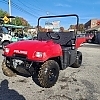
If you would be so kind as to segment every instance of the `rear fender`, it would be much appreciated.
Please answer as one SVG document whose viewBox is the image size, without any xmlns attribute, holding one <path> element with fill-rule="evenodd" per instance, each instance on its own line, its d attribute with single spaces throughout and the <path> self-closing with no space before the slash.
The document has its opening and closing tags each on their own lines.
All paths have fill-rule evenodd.
<svg viewBox="0 0 100 100">
<path fill-rule="evenodd" d="M 86 37 L 79 37 L 76 39 L 75 46 L 77 48 L 79 48 L 82 44 L 86 42 Z"/>
</svg>

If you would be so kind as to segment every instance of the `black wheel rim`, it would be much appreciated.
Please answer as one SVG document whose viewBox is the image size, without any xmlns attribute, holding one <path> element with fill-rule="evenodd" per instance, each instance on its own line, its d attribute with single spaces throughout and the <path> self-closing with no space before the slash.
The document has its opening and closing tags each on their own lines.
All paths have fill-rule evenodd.
<svg viewBox="0 0 100 100">
<path fill-rule="evenodd" d="M 77 55 L 77 62 L 80 66 L 82 62 L 82 57 L 80 56 L 79 58 Z"/>
<path fill-rule="evenodd" d="M 51 68 L 53 69 L 50 69 L 48 76 L 48 80 L 51 82 L 52 82 L 56 79 L 57 73 L 56 69 L 55 68 Z"/>
</svg>

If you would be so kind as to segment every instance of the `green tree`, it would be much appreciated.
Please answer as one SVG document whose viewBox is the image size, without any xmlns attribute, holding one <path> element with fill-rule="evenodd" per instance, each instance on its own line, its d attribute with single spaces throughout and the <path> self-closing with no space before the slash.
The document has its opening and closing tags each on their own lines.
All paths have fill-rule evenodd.
<svg viewBox="0 0 100 100">
<path fill-rule="evenodd" d="M 78 31 L 84 32 L 85 28 L 84 30 L 84 24 L 79 24 L 78 29 Z M 78 27 L 75 25 L 70 25 L 70 28 L 68 29 L 76 29 Z"/>
<path fill-rule="evenodd" d="M 76 28 L 75 25 L 70 25 L 70 29 L 75 29 Z"/>
<path fill-rule="evenodd" d="M 4 12 L 1 8 L 0 11 L 0 17 L 8 16 L 9 15 L 5 10 Z"/>
<path fill-rule="evenodd" d="M 79 24 L 78 30 L 82 32 L 84 31 L 84 24 Z"/>
<path fill-rule="evenodd" d="M 29 21 L 27 21 L 23 18 L 16 16 L 18 17 L 14 17 L 16 18 L 12 20 L 12 24 L 20 26 L 20 25 L 25 26 L 29 26 L 31 25 L 27 22 Z"/>
<path fill-rule="evenodd" d="M 64 27 L 60 27 L 60 31 L 63 32 L 64 31 Z"/>
<path fill-rule="evenodd" d="M 17 18 L 16 16 L 13 20 L 12 18 L 12 24 L 19 26 L 22 25 L 21 19 L 17 16 Z"/>
<path fill-rule="evenodd" d="M 23 18 L 21 17 L 15 16 L 15 18 L 13 18 L 12 17 L 11 22 L 6 23 L 8 24 L 19 25 L 17 26 L 21 25 L 25 26 L 29 26 L 31 25 L 27 22 L 29 21 L 27 21 Z M 5 16 L 9 16 L 9 15 L 5 10 L 4 12 L 1 8 L 0 11 L 0 17 L 3 18 Z"/>
</svg>

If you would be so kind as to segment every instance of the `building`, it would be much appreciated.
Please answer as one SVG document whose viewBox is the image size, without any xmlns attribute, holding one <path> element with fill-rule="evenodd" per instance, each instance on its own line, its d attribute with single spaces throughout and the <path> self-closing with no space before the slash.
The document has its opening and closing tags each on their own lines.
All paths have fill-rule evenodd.
<svg viewBox="0 0 100 100">
<path fill-rule="evenodd" d="M 92 19 L 90 20 L 87 22 L 86 22 L 84 26 L 86 30 L 96 29 L 98 25 L 99 27 L 100 23 L 100 20 L 96 19 Z"/>
<path fill-rule="evenodd" d="M 96 19 L 92 19 L 90 20 L 84 24 L 85 29 L 86 33 L 86 35 L 91 37 L 92 35 L 91 41 L 92 39 L 92 43 L 95 43 L 100 44 L 100 20 Z"/>
</svg>

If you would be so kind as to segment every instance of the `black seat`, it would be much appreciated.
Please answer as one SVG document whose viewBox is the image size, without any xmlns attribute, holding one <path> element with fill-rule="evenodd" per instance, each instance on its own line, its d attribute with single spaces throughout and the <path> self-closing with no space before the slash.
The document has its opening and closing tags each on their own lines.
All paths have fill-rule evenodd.
<svg viewBox="0 0 100 100">
<path fill-rule="evenodd" d="M 54 40 L 56 39 L 52 39 L 54 42 L 60 44 L 62 46 L 71 46 L 73 42 L 74 44 L 75 40 L 75 33 L 73 32 L 57 32 L 59 33 L 55 33 L 57 34 L 61 37 L 57 40 L 58 39 Z M 38 33 L 38 38 L 37 36 L 38 40 L 40 40 L 47 41 L 51 39 L 47 34 L 48 33 L 43 32 L 39 32 L 41 33 Z M 56 36 L 54 32 L 49 33 L 51 34 L 51 35 L 56 37 L 57 35 Z"/>
</svg>

